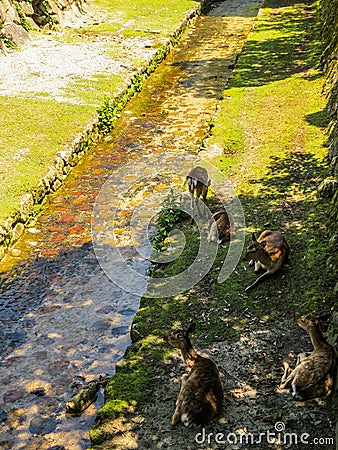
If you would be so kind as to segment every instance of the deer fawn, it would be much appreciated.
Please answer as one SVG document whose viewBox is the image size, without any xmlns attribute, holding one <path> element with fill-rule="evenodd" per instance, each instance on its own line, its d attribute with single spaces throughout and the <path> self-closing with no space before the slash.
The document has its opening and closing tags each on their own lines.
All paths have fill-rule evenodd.
<svg viewBox="0 0 338 450">
<path fill-rule="evenodd" d="M 303 353 L 299 355 L 295 369 L 291 369 L 288 363 L 284 362 L 284 374 L 281 381 L 280 388 L 284 389 L 291 384 L 293 398 L 303 400 L 330 395 L 334 388 L 336 364 L 336 353 L 333 347 L 326 342 L 321 331 L 318 318 L 312 314 L 308 314 L 297 319 L 296 323 L 309 334 L 313 347 L 313 351 L 309 354 Z"/>
<path fill-rule="evenodd" d="M 255 273 L 258 273 L 262 269 L 267 271 L 255 280 L 256 281 L 245 289 L 246 293 L 259 283 L 266 277 L 280 270 L 289 257 L 290 248 L 288 243 L 284 237 L 280 233 L 268 230 L 264 230 L 256 240 L 254 232 L 252 238 L 252 243 L 248 246 L 246 254 L 243 259 L 250 262 L 250 265 L 255 264 Z"/>
<path fill-rule="evenodd" d="M 187 330 L 180 329 L 171 333 L 168 338 L 168 342 L 172 345 L 181 350 L 185 364 L 191 369 L 189 373 L 182 376 L 182 385 L 176 403 L 175 411 L 172 417 L 172 425 L 175 425 L 180 419 L 184 425 L 188 427 L 194 424 L 205 424 L 211 421 L 221 412 L 223 403 L 224 393 L 219 370 L 216 363 L 209 358 L 199 355 L 192 346 L 190 339 L 195 330 L 195 324 L 191 324 Z"/>
<path fill-rule="evenodd" d="M 208 188 L 212 182 L 208 178 L 208 173 L 206 169 L 198 166 L 192 169 L 187 176 L 186 181 L 187 182 L 189 191 L 191 195 L 191 202 L 192 214 L 194 211 L 195 204 L 197 205 L 197 209 L 201 217 L 201 212 L 199 208 L 199 198 L 202 197 L 204 203 L 208 192 Z M 204 213 L 205 211 L 205 203 L 204 205 Z"/>
<path fill-rule="evenodd" d="M 230 237 L 234 234 L 231 229 L 231 226 L 228 214 L 225 210 L 215 212 L 209 222 L 209 226 L 207 240 L 208 243 L 217 241 L 219 245 L 221 242 L 230 240 Z"/>
</svg>

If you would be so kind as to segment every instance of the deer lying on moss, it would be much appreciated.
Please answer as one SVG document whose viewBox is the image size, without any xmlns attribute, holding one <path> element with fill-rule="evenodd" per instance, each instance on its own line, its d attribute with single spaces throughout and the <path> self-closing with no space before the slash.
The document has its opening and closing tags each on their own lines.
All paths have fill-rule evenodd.
<svg viewBox="0 0 338 450">
<path fill-rule="evenodd" d="M 171 333 L 168 338 L 168 342 L 175 347 L 181 350 L 185 364 L 191 369 L 189 373 L 182 376 L 182 385 L 176 403 L 176 408 L 172 418 L 172 425 L 177 424 L 181 420 L 184 425 L 188 427 L 195 425 L 203 425 L 208 423 L 221 413 L 223 403 L 224 393 L 219 370 L 217 365 L 212 359 L 202 356 L 196 352 L 191 343 L 190 339 L 195 330 L 195 324 L 191 324 L 187 330 L 180 329 Z"/>
<path fill-rule="evenodd" d="M 211 182 L 208 178 L 208 173 L 206 169 L 198 166 L 191 170 L 187 176 L 186 181 L 187 182 L 189 191 L 191 195 L 191 205 L 192 213 L 194 212 L 194 208 L 196 203 L 199 214 L 201 215 L 201 212 L 199 208 L 199 199 L 201 196 L 204 203 L 207 196 L 209 185 L 210 187 Z M 205 211 L 205 204 L 204 206 L 204 213 Z"/>
<path fill-rule="evenodd" d="M 288 363 L 284 362 L 284 374 L 281 381 L 280 388 L 283 389 L 291 385 L 292 391 L 292 395 L 295 400 L 305 400 L 330 395 L 334 389 L 336 365 L 336 353 L 333 347 L 326 342 L 321 331 L 318 318 L 312 314 L 308 314 L 297 319 L 296 323 L 309 334 L 313 347 L 313 351 L 309 354 L 303 353 L 299 355 L 295 369 L 291 369 Z"/>
<path fill-rule="evenodd" d="M 266 271 L 261 276 L 257 278 L 255 282 L 246 288 L 245 291 L 248 292 L 265 278 L 270 275 L 271 275 L 280 270 L 289 257 L 290 248 L 288 243 L 284 237 L 280 233 L 269 230 L 264 230 L 256 240 L 254 232 L 252 238 L 252 242 L 248 247 L 243 260 L 250 261 L 250 265 L 255 265 L 255 273 L 259 273 L 262 269 Z"/>
</svg>

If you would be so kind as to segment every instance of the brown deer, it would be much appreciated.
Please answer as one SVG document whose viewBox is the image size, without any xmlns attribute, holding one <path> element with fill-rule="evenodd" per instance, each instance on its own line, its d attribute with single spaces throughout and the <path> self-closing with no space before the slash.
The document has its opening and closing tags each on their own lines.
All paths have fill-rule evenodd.
<svg viewBox="0 0 338 450">
<path fill-rule="evenodd" d="M 288 363 L 284 362 L 284 374 L 281 381 L 280 388 L 283 389 L 291 385 L 292 391 L 292 395 L 295 400 L 305 400 L 330 395 L 334 389 L 336 365 L 336 353 L 333 347 L 326 342 L 321 331 L 318 318 L 312 314 L 308 314 L 297 319 L 296 323 L 309 334 L 313 347 L 313 351 L 309 354 L 303 353 L 299 355 L 295 369 L 291 369 Z"/>
<path fill-rule="evenodd" d="M 185 364 L 191 369 L 189 373 L 182 376 L 182 381 L 181 388 L 176 403 L 175 411 L 172 417 L 172 425 L 176 425 L 180 419 L 186 427 L 206 424 L 219 415 L 222 409 L 224 396 L 223 386 L 220 377 L 220 373 L 217 365 L 212 359 L 202 356 L 196 352 L 191 343 L 190 339 L 195 330 L 195 324 L 191 324 L 187 330 L 180 329 L 171 333 L 168 338 L 168 342 L 172 345 L 181 350 Z"/>
<path fill-rule="evenodd" d="M 207 240 L 208 243 L 217 241 L 218 245 L 224 241 L 228 241 L 234 234 L 232 230 L 231 231 L 231 226 L 228 214 L 225 210 L 220 210 L 213 214 L 209 222 L 209 226 Z"/>
<path fill-rule="evenodd" d="M 252 243 L 248 246 L 246 254 L 243 259 L 250 262 L 250 265 L 255 265 L 255 273 L 259 273 L 262 269 L 266 271 L 261 276 L 256 279 L 256 281 L 245 289 L 246 293 L 268 276 L 280 270 L 289 257 L 290 248 L 288 243 L 284 237 L 280 233 L 269 230 L 264 230 L 256 240 L 254 232 L 252 238 Z"/>
<path fill-rule="evenodd" d="M 202 215 L 199 206 L 199 199 L 201 196 L 204 203 L 207 196 L 209 185 L 210 187 L 211 182 L 208 178 L 208 173 L 206 169 L 198 166 L 191 170 L 187 176 L 186 181 L 187 182 L 189 191 L 191 195 L 191 205 L 192 213 L 194 212 L 194 208 L 196 203 L 200 217 Z M 205 212 L 205 203 L 204 205 L 204 214 Z"/>
</svg>

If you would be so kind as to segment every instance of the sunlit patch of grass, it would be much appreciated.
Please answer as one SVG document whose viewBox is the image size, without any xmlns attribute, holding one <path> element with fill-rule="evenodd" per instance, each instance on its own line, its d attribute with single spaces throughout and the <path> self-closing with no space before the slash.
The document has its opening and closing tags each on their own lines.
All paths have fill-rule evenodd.
<svg viewBox="0 0 338 450">
<path fill-rule="evenodd" d="M 21 196 L 25 193 L 36 187 L 39 181 L 48 171 L 57 152 L 73 140 L 82 129 L 84 123 L 90 122 L 95 116 L 92 108 L 83 105 L 61 104 L 52 100 L 26 99 L 7 97 L 0 97 L 0 106 L 3 113 L 1 117 L 0 158 L 1 185 L 0 202 L 0 223 L 16 211 L 19 207 Z M 16 120 L 19 116 L 21 120 Z"/>
<path fill-rule="evenodd" d="M 175 28 L 175 24 L 179 24 L 182 17 L 189 7 L 198 4 L 199 2 L 188 0 L 179 1 L 175 0 L 168 2 L 164 0 L 155 0 L 151 2 L 148 0 L 140 0 L 136 2 L 132 0 L 120 1 L 122 0 L 95 0 L 95 6 L 101 11 L 105 11 L 109 14 L 110 19 L 102 22 L 98 21 L 97 23 L 87 27 L 75 30 L 79 34 L 84 34 L 88 36 L 94 36 L 98 33 L 102 34 L 113 35 L 122 34 L 129 37 L 138 36 L 145 36 L 150 33 L 154 37 L 158 39 L 168 36 Z"/>
</svg>

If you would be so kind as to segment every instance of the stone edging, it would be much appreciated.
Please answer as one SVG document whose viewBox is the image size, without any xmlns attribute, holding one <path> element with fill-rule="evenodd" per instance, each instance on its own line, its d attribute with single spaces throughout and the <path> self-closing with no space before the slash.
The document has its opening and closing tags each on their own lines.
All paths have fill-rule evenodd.
<svg viewBox="0 0 338 450">
<path fill-rule="evenodd" d="M 93 121 L 84 128 L 77 136 L 72 143 L 67 145 L 58 153 L 46 175 L 40 181 L 36 189 L 23 195 L 17 212 L 11 215 L 0 228 L 0 260 L 3 258 L 9 247 L 17 241 L 24 231 L 26 224 L 36 215 L 36 211 L 48 195 L 56 191 L 62 184 L 74 166 L 76 166 L 81 159 L 93 144 L 98 141 L 101 135 L 98 129 L 98 118 L 96 117 Z M 140 85 L 156 68 L 165 58 L 181 37 L 183 33 L 200 14 L 204 9 L 209 7 L 211 3 L 210 0 L 206 0 L 199 5 L 197 5 L 187 12 L 183 21 L 166 43 L 131 77 L 129 82 L 118 95 L 111 99 L 115 115 L 122 111 L 125 106 L 135 93 L 140 90 Z"/>
</svg>

